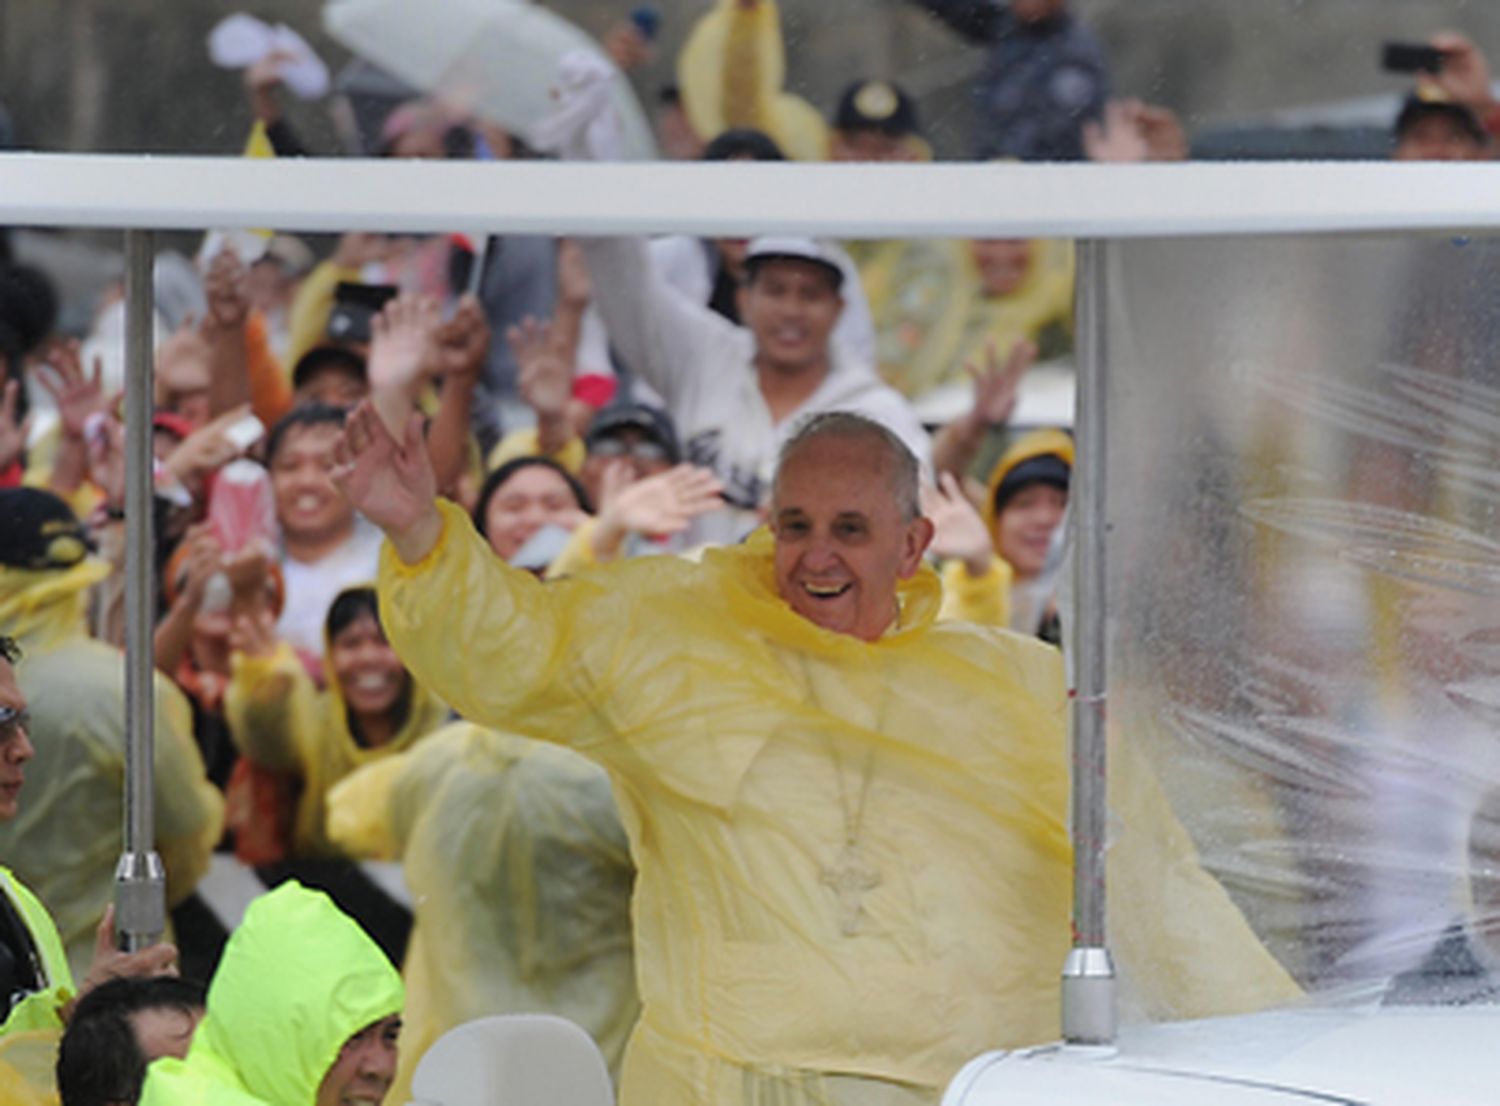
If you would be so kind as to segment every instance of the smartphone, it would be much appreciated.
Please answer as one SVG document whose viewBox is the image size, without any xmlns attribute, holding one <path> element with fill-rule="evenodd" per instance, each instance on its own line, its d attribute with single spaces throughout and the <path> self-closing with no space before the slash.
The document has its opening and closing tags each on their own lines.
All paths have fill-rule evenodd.
<svg viewBox="0 0 1500 1106">
<path fill-rule="evenodd" d="M 373 317 L 400 291 L 395 285 L 340 282 L 336 285 L 334 301 L 327 328 L 327 336 L 336 342 L 349 343 L 366 343 L 370 341 Z"/>
<path fill-rule="evenodd" d="M 1440 49 L 1424 44 L 1388 42 L 1382 46 L 1382 68 L 1390 72 L 1409 73 L 1425 72 L 1435 74 L 1442 68 L 1444 54 Z"/>
<path fill-rule="evenodd" d="M 239 452 L 244 452 L 265 436 L 265 426 L 255 415 L 249 415 L 231 424 L 223 430 L 224 437 L 234 445 Z"/>
</svg>

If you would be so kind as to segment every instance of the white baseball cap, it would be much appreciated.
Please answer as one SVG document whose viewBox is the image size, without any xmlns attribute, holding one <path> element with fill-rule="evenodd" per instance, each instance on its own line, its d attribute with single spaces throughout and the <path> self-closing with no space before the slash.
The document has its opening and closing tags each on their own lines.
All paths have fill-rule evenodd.
<svg viewBox="0 0 1500 1106">
<path fill-rule="evenodd" d="M 752 239 L 748 244 L 745 260 L 746 266 L 752 266 L 760 262 L 776 260 L 795 260 L 809 262 L 823 266 L 833 275 L 835 291 L 841 288 L 845 274 L 835 255 L 822 241 L 812 238 L 785 236 L 769 236 Z"/>
</svg>

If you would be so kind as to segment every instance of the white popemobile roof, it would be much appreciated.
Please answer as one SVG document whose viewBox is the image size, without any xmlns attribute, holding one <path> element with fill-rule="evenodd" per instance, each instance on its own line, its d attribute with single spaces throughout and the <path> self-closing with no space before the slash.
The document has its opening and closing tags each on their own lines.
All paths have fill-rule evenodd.
<svg viewBox="0 0 1500 1106">
<path fill-rule="evenodd" d="M 824 234 L 839 237 L 990 236 L 1136 237 L 1409 230 L 1482 230 L 1500 227 L 1500 164 L 1291 163 L 838 165 L 834 164 L 463 162 L 33 154 L 0 154 L 0 225 L 162 229 L 271 226 L 288 231 L 528 232 L 549 233 Z"/>
</svg>

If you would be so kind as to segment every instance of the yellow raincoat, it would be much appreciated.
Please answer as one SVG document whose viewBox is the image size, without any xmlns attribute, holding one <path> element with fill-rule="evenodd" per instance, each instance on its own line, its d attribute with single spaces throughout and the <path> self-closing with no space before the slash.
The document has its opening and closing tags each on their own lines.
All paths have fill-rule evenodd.
<svg viewBox="0 0 1500 1106">
<path fill-rule="evenodd" d="M 763 0 L 750 10 L 733 0 L 720 0 L 698 20 L 679 54 L 677 73 L 685 109 L 695 132 L 708 141 L 730 128 L 755 128 L 771 136 L 790 159 L 810 161 L 827 158 L 827 127 L 817 109 L 801 97 L 785 92 L 786 60 L 778 7 L 774 0 Z"/>
<path fill-rule="evenodd" d="M 954 560 L 943 563 L 940 570 L 944 598 L 937 618 L 944 621 L 962 621 L 1003 628 L 1008 626 L 1010 615 L 1009 591 L 1015 575 L 1008 563 L 998 556 L 993 556 L 987 573 L 979 577 L 971 577 L 962 561 Z"/>
<path fill-rule="evenodd" d="M 16 637 L 24 653 L 15 674 L 32 713 L 31 740 L 35 747 L 17 817 L 0 828 L 0 853 L 50 910 L 76 975 L 84 974 L 92 960 L 96 927 L 112 897 L 115 867 L 122 849 L 124 753 L 124 657 L 120 650 L 86 636 L 87 589 L 108 574 L 108 566 L 88 559 L 68 569 L 42 570 L 0 568 L 0 632 Z M 171 681 L 155 675 L 155 842 L 167 871 L 169 904 L 185 899 L 205 871 L 222 828 L 223 800 L 208 778 L 192 734 L 190 705 Z"/>
<path fill-rule="evenodd" d="M 934 620 L 940 587 L 930 570 L 901 585 L 899 627 L 874 644 L 825 631 L 797 615 L 775 592 L 770 537 L 761 531 L 739 547 L 707 551 L 700 564 L 669 557 L 634 559 L 547 584 L 499 563 L 457 507 L 443 502 L 444 534 L 426 559 L 407 567 L 386 546 L 379 578 L 387 633 L 409 666 L 475 722 L 565 738 L 609 771 L 638 869 L 634 910 L 643 1014 L 627 1050 L 621 1085 L 624 1106 L 753 1106 L 875 1100 L 932 1102 L 964 1062 L 985 1049 L 1044 1041 L 1058 1034 L 1058 971 L 1068 947 L 1070 852 L 1065 826 L 1068 792 L 1063 671 L 1057 651 L 1013 634 Z M 1122 895 L 1121 926 L 1131 929 L 1129 972 L 1157 1007 L 1187 1016 L 1245 1009 L 1297 992 L 1179 838 L 1179 853 L 1144 869 L 1172 890 L 1170 920 Z"/>
<path fill-rule="evenodd" d="M 376 944 L 325 895 L 290 881 L 252 902 L 240 927 L 231 935 L 208 992 L 206 1016 L 197 1029 L 186 1059 L 160 1058 L 149 1067 L 140 1106 L 313 1106 L 320 1084 L 348 1038 L 368 1026 L 401 1011 L 404 996 L 400 977 Z"/>
<path fill-rule="evenodd" d="M 387 1101 L 405 1103 L 416 1063 L 438 1037 L 463 1022 L 491 1014 L 539 1012 L 564 1016 L 590 1032 L 615 1072 L 638 1013 L 629 907 L 634 868 L 607 777 L 598 766 L 565 748 L 460 722 L 444 728 L 408 752 L 365 767 L 339 782 L 329 797 L 329 834 L 350 853 L 402 858 L 415 907 L 415 923 L 403 970 L 409 999 L 403 1017 L 403 1058 Z"/>
<path fill-rule="evenodd" d="M 7 1106 L 56 1106 L 59 1100 L 55 1085 L 55 1070 L 58 1047 L 62 1031 L 60 1027 L 0 1034 L 0 1102 Z"/>
<path fill-rule="evenodd" d="M 225 693 L 225 714 L 233 741 L 243 754 L 264 767 L 298 776 L 302 783 L 295 820 L 293 850 L 299 857 L 336 856 L 338 851 L 326 833 L 326 795 L 332 786 L 355 768 L 404 750 L 442 725 L 448 716 L 448 708 L 427 691 L 421 680 L 413 678 L 406 719 L 391 742 L 377 747 L 362 747 L 350 730 L 347 710 L 336 680 L 331 679 L 327 690 L 319 693 L 291 646 L 281 641 L 271 655 L 262 658 L 239 653 L 233 655 L 231 678 Z M 325 639 L 324 671 L 332 675 L 333 667 Z"/>
<path fill-rule="evenodd" d="M 850 244 L 876 325 L 877 361 L 883 378 L 903 393 L 915 399 L 940 386 L 963 380 L 965 363 L 983 364 L 987 344 L 993 342 L 1002 359 L 1017 340 L 1040 340 L 1055 327 L 1062 334 L 1071 328 L 1074 264 L 1071 242 L 1038 239 L 1031 242 L 1032 258 L 1026 274 L 1016 289 L 1006 296 L 985 296 L 969 242 L 961 240 L 883 240 Z"/>
</svg>

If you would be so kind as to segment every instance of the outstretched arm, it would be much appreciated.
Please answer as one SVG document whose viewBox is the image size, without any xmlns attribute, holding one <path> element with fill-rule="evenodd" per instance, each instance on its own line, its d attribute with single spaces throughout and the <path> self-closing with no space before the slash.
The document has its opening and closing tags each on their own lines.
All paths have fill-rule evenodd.
<svg viewBox="0 0 1500 1106">
<path fill-rule="evenodd" d="M 458 506 L 436 500 L 432 470 L 415 416 L 398 443 L 366 402 L 353 412 L 338 447 L 334 479 L 354 506 L 385 531 L 391 546 L 383 551 L 378 578 L 382 624 L 399 655 L 415 677 L 466 718 L 477 723 L 574 744 L 597 738 L 604 717 L 588 707 L 607 695 L 615 677 L 579 655 L 581 643 L 595 647 L 610 631 L 588 607 L 595 590 L 571 588 L 570 582 L 546 584 L 498 559 Z"/>
<path fill-rule="evenodd" d="M 970 363 L 963 367 L 974 382 L 974 400 L 969 411 L 944 427 L 937 436 L 933 451 L 934 467 L 937 472 L 950 473 L 962 479 L 973 464 L 990 430 L 1006 425 L 1015 408 L 1021 380 L 1037 359 L 1037 347 L 1031 341 L 1021 340 L 1012 346 L 1005 361 L 1001 363 L 998 349 L 993 341 L 986 345 L 984 367 Z"/>
</svg>

